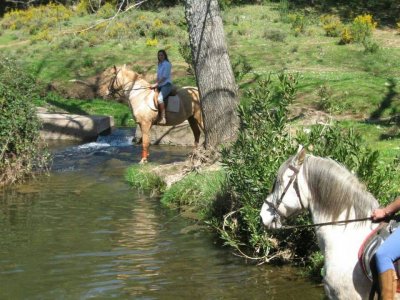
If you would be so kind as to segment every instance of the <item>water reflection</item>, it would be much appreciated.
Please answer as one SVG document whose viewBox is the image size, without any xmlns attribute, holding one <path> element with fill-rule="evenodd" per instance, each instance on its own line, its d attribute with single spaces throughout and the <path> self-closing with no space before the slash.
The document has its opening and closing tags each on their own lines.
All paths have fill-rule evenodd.
<svg viewBox="0 0 400 300">
<path fill-rule="evenodd" d="M 208 231 L 187 231 L 186 227 L 192 225 L 188 220 L 182 219 L 176 213 L 160 206 L 158 199 L 148 197 L 132 190 L 123 180 L 124 170 L 139 156 L 131 154 L 137 149 L 127 145 L 98 156 L 92 152 L 77 152 L 73 155 L 57 155 L 51 177 L 43 176 L 31 182 L 3 192 L 0 196 L 0 299 L 193 299 L 322 299 L 322 289 L 296 275 L 293 269 L 248 265 L 238 258 L 231 255 L 228 249 L 222 249 L 214 244 L 214 236 Z M 152 147 L 152 156 L 154 160 L 162 162 L 184 158 L 188 150 L 183 148 Z"/>
</svg>

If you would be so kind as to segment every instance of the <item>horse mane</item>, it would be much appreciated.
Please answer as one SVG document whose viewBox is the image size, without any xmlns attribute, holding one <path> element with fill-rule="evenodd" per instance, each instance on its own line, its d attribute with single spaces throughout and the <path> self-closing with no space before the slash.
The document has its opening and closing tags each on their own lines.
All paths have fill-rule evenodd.
<svg viewBox="0 0 400 300">
<path fill-rule="evenodd" d="M 346 219 L 350 218 L 350 214 L 353 210 L 355 214 L 355 218 L 361 218 L 368 217 L 372 209 L 377 207 L 378 203 L 372 194 L 367 191 L 365 186 L 360 182 L 358 178 L 342 165 L 332 159 L 312 156 L 313 155 L 306 155 L 304 166 L 304 174 L 316 208 L 321 215 L 333 221 L 338 219 L 340 214 L 346 211 Z"/>
</svg>

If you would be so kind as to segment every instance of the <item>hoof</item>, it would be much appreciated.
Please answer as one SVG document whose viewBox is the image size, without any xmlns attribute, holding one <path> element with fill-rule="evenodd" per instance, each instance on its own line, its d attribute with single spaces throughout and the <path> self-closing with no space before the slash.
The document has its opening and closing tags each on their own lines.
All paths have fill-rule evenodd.
<svg viewBox="0 0 400 300">
<path fill-rule="evenodd" d="M 139 163 L 139 164 L 143 164 L 148 163 L 148 162 L 147 158 L 142 158 L 140 162 Z"/>
</svg>

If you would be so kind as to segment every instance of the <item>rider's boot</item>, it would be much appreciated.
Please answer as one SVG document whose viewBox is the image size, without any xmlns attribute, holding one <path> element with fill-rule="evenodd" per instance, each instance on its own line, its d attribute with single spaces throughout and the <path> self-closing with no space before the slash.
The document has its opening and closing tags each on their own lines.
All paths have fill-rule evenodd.
<svg viewBox="0 0 400 300">
<path fill-rule="evenodd" d="M 397 286 L 397 279 L 395 270 L 391 269 L 379 274 L 379 279 L 380 295 L 379 299 L 382 300 L 391 300 L 395 299 Z"/>
<path fill-rule="evenodd" d="M 159 103 L 158 106 L 159 111 L 160 115 L 159 121 L 158 124 L 163 125 L 167 124 L 166 123 L 166 122 L 165 104 L 163 103 Z"/>
</svg>

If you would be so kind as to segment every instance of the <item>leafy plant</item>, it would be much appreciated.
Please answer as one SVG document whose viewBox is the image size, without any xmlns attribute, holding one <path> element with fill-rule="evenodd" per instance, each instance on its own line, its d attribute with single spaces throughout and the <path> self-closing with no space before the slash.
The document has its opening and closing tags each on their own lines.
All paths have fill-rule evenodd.
<svg viewBox="0 0 400 300">
<path fill-rule="evenodd" d="M 322 23 L 326 36 L 334 37 L 338 37 L 342 31 L 343 25 L 340 19 L 337 15 L 333 15 L 327 14 L 329 15 L 322 15 L 320 19 Z"/>
<path fill-rule="evenodd" d="M 39 133 L 41 124 L 37 117 L 36 109 L 32 102 L 32 98 L 38 97 L 38 93 L 37 84 L 34 77 L 22 69 L 13 59 L 3 56 L 0 60 L 0 168 L 0 186 L 22 180 L 27 176 L 31 176 L 34 172 L 46 169 L 49 157 L 45 149 Z"/>
</svg>

